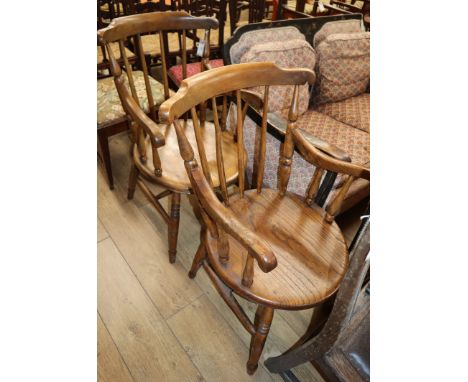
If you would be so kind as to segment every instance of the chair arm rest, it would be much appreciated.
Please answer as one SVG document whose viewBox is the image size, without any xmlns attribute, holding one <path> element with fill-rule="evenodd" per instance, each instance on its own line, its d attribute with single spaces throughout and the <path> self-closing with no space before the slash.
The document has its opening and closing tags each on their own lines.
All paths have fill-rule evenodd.
<svg viewBox="0 0 468 382">
<path fill-rule="evenodd" d="M 197 185 L 195 190 L 203 208 L 208 214 L 224 231 L 232 236 L 248 250 L 253 255 L 262 271 L 269 272 L 277 266 L 277 260 L 269 245 L 250 229 L 237 219 L 234 213 L 223 205 L 216 196 L 214 192 L 206 180 L 200 168 L 198 166 L 191 171 L 191 176 Z"/>
<path fill-rule="evenodd" d="M 313 146 L 334 158 L 338 160 L 347 162 L 351 162 L 351 159 L 347 153 L 337 147 L 326 142 L 321 139 L 316 137 L 309 133 L 303 130 L 300 131 L 303 133 L 305 139 Z M 287 121 L 275 113 L 268 113 L 268 122 L 273 125 L 276 129 L 280 130 L 284 134 L 286 134 L 287 126 Z"/>
<path fill-rule="evenodd" d="M 130 94 L 127 91 L 126 94 L 123 94 L 124 101 L 128 106 L 128 111 L 131 116 L 136 123 L 143 128 L 145 132 L 149 135 L 151 142 L 154 147 L 158 148 L 165 145 L 165 137 L 161 132 L 158 124 L 148 117 L 144 111 L 140 107 Z"/>
</svg>

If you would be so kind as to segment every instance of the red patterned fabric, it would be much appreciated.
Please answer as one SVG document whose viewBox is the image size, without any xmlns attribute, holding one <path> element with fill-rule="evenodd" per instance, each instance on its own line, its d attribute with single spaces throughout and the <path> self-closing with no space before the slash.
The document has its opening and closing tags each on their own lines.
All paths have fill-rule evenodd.
<svg viewBox="0 0 468 382">
<path fill-rule="evenodd" d="M 317 106 L 315 110 L 331 117 L 341 122 L 366 132 L 370 132 L 370 93 L 365 93 L 358 96 L 352 97 L 342 101 L 322 104 Z"/>
<path fill-rule="evenodd" d="M 177 86 L 179 86 L 183 79 L 182 70 L 182 65 L 177 65 L 170 68 L 168 72 L 168 75 Z M 196 74 L 200 73 L 200 69 L 201 63 L 199 62 L 187 64 L 187 77 L 190 77 Z M 209 62 L 212 68 L 215 68 L 224 66 L 223 59 L 216 59 L 214 60 L 210 60 Z"/>
</svg>

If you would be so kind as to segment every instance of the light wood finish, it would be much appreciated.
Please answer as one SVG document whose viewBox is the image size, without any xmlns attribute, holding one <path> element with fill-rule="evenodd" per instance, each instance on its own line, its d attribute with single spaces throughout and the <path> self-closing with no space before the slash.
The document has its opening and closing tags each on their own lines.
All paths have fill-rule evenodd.
<svg viewBox="0 0 468 382">
<path fill-rule="evenodd" d="M 107 239 L 98 244 L 98 311 L 124 359 L 131 373 L 135 380 L 193 381 L 200 380 L 201 376 L 179 344 L 167 325 L 144 292 L 128 265 L 122 258 L 111 239 Z"/>
<path fill-rule="evenodd" d="M 215 307 L 211 303 L 207 296 L 203 296 L 169 319 L 168 323 L 172 331 L 177 337 L 185 349 L 189 349 L 188 354 L 197 367 L 203 374 L 207 381 L 223 381 L 236 382 L 246 381 L 243 365 L 243 355 L 246 347 L 236 334 L 224 320 L 217 319 L 218 314 Z M 254 381 L 271 381 L 271 377 L 261 368 Z M 210 335 L 200 335 L 200 333 L 210 333 Z"/>
<path fill-rule="evenodd" d="M 344 199 L 340 194 L 331 202 L 331 208 L 325 211 L 312 200 L 307 203 L 302 199 L 286 191 L 292 164 L 295 143 L 305 159 L 321 170 L 341 172 L 351 176 L 345 191 L 355 177 L 369 178 L 369 172 L 361 167 L 342 162 L 320 152 L 312 144 L 297 133 L 295 124 L 298 114 L 299 95 L 298 86 L 307 82 L 311 85 L 315 80 L 314 72 L 306 69 L 282 69 L 271 63 L 250 63 L 217 68 L 184 80 L 178 92 L 161 105 L 159 112 L 162 122 L 173 125 L 177 135 L 180 153 L 195 194 L 199 203 L 203 220 L 202 241 L 204 249 L 199 246 L 189 276 L 193 277 L 202 265 L 218 292 L 242 325 L 252 335 L 247 366 L 247 374 L 255 373 L 272 322 L 274 309 L 296 310 L 309 308 L 327 301 L 337 290 L 348 266 L 348 252 L 344 238 L 333 217 Z M 215 97 L 235 92 L 238 122 L 236 128 L 236 138 L 243 137 L 243 116 L 239 93 L 240 89 L 258 86 L 265 86 L 262 105 L 268 105 L 268 87 L 272 85 L 294 85 L 294 92 L 289 114 L 286 136 L 279 158 L 279 188 L 275 190 L 262 187 L 265 150 L 267 110 L 263 111 L 258 152 L 253 154 L 257 159 L 259 181 L 255 190 L 236 192 L 228 197 L 226 187 L 222 185 L 224 162 L 221 147 L 218 141 L 216 158 L 221 186 L 222 203 L 218 198 L 203 169 L 199 167 L 193 144 L 187 137 L 187 130 L 182 127 L 179 118 L 189 110 L 209 100 L 214 104 Z M 249 319 L 236 299 L 233 293 L 258 304 L 254 322 Z M 219 138 L 220 128 L 216 124 L 215 133 Z"/>
<path fill-rule="evenodd" d="M 98 218 L 97 221 L 97 242 L 99 242 L 107 238 L 108 236 L 108 234 L 105 228 L 102 224 Z"/>
<path fill-rule="evenodd" d="M 226 265 L 221 264 L 217 255 L 217 241 L 207 233 L 205 237 L 210 264 L 222 280 L 232 289 L 242 296 L 256 302 L 281 309 L 307 309 L 323 301 L 334 293 L 347 268 L 348 261 L 346 243 L 337 224 L 323 224 L 325 212 L 313 204 L 309 209 L 304 209 L 304 202 L 292 193 L 283 198 L 276 190 L 264 189 L 261 194 L 252 189 L 246 192 L 244 198 L 231 197 L 231 209 L 239 221 L 269 245 L 276 257 L 278 266 L 270 272 L 265 273 L 255 264 L 255 278 L 251 286 L 245 286 L 242 282 L 242 278 L 245 261 L 248 256 L 246 250 L 234 239 L 229 239 L 230 259 Z M 320 248 L 320 256 L 311 256 L 310 248 Z"/>
<path fill-rule="evenodd" d="M 125 260 L 139 276 L 139 282 L 144 286 L 147 293 L 163 317 L 167 318 L 201 295 L 202 291 L 186 277 L 184 268 L 178 263 L 172 265 L 168 262 L 159 262 L 159 256 L 168 252 L 168 247 L 165 227 L 160 228 L 161 234 L 145 219 L 135 204 L 125 200 L 124 195 L 114 193 L 98 182 L 98 214 L 109 235 L 118 247 Z"/>
<path fill-rule="evenodd" d="M 134 381 L 118 350 L 100 317 L 98 314 L 97 321 L 97 353 L 98 375 L 98 382 L 132 382 Z"/>
<path fill-rule="evenodd" d="M 128 186 L 128 198 L 133 199 L 136 188 L 140 189 L 160 214 L 168 225 L 168 253 L 170 262 L 174 263 L 176 259 L 179 218 L 180 193 L 191 193 L 191 187 L 178 151 L 177 140 L 172 126 L 159 125 L 156 113 L 159 105 L 155 103 L 156 96 L 152 94 L 149 78 L 148 60 L 142 42 L 142 35 L 158 35 L 162 62 L 162 80 L 165 100 L 170 94 L 168 82 L 166 49 L 168 45 L 167 32 L 178 32 L 182 38 L 181 52 L 184 76 L 186 75 L 187 53 L 186 38 L 196 36 L 197 29 L 202 29 L 209 42 L 209 31 L 218 27 L 218 21 L 208 17 L 194 17 L 183 11 L 176 12 L 154 12 L 134 15 L 114 19 L 109 26 L 98 31 L 98 40 L 106 46 L 109 56 L 111 69 L 121 102 L 131 126 L 135 144 L 133 155 L 134 166 L 132 166 Z M 200 123 L 203 128 L 198 132 L 199 144 L 205 148 L 206 158 L 210 163 L 213 152 L 220 153 L 215 147 L 217 143 L 223 145 L 226 162 L 225 177 L 221 178 L 212 176 L 214 186 L 221 186 L 225 190 L 228 185 L 236 181 L 238 172 L 237 167 L 238 158 L 234 139 L 226 133 L 219 131 L 215 140 L 212 140 L 213 123 L 205 123 L 204 112 L 200 110 Z M 124 56 L 124 65 L 116 59 L 110 44 L 117 42 L 123 47 L 126 41 L 132 41 L 138 60 L 137 64 L 143 73 L 149 109 L 148 115 L 143 110 L 134 88 L 131 66 Z M 203 71 L 210 55 L 210 44 L 206 43 L 200 62 Z M 152 193 L 149 183 L 161 186 L 170 192 L 157 194 Z M 170 201 L 168 211 L 164 209 L 159 200 L 167 196 Z M 193 132 L 192 121 L 184 118 L 184 128 Z M 130 90 L 124 82 L 127 76 Z M 215 124 L 220 123 L 215 119 Z M 213 171 L 209 167 L 207 171 Z"/>
</svg>

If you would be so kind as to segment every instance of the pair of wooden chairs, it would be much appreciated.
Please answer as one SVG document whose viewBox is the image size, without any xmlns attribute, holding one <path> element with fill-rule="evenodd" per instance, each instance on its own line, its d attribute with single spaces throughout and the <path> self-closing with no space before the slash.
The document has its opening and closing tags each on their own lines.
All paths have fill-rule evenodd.
<svg viewBox="0 0 468 382">
<path fill-rule="evenodd" d="M 108 49 L 111 67 L 120 98 L 131 123 L 135 141 L 128 196 L 132 198 L 136 185 L 140 188 L 168 224 L 169 256 L 171 262 L 175 261 L 181 193 L 193 195 L 195 211 L 201 222 L 201 241 L 188 276 L 193 278 L 201 266 L 205 269 L 221 296 L 252 337 L 246 371 L 251 375 L 255 372 L 276 309 L 301 310 L 321 304 L 335 294 L 348 268 L 348 252 L 344 238 L 334 218 L 350 185 L 357 178 L 369 178 L 369 169 L 332 158 L 317 149 L 295 126 L 298 114 L 299 86 L 306 83 L 314 84 L 315 74 L 308 69 L 282 69 L 270 63 L 253 63 L 227 66 L 209 70 L 184 80 L 179 90 L 159 106 L 159 124 L 156 117 L 149 118 L 139 102 L 131 83 L 127 86 L 128 66 L 126 75 L 109 46 L 114 42 L 152 30 L 173 29 L 182 22 L 189 22 L 186 15 L 164 13 L 134 16 L 117 20 L 97 33 Z M 245 175 L 246 157 L 243 136 L 243 125 L 248 105 L 258 108 L 268 104 L 269 86 L 294 85 L 293 99 L 290 107 L 286 137 L 278 162 L 279 182 L 277 190 L 263 187 L 267 117 L 267 107 L 263 107 L 262 120 L 257 132 L 259 151 L 254 155 L 259 174 L 251 188 Z M 304 197 L 289 193 L 287 188 L 295 145 L 306 160 L 317 168 Z M 345 174 L 346 178 L 344 187 L 323 210 L 315 202 L 322 177 L 328 171 Z M 258 305 L 253 323 L 242 309 L 235 296 L 243 297 Z M 235 106 L 236 125 L 227 130 L 225 122 L 226 104 L 231 101 Z M 166 189 L 158 195 L 152 194 L 146 182 L 156 183 Z M 172 198 L 169 213 L 164 210 L 158 200 L 165 196 Z M 245 89 L 264 86 L 263 99 Z M 213 122 L 206 120 L 206 109 L 211 104 Z M 190 19 L 193 25 L 206 26 L 206 21 Z M 222 99 L 223 110 L 218 114 L 217 99 Z M 155 114 L 157 110 L 154 106 L 150 113 Z"/>
</svg>

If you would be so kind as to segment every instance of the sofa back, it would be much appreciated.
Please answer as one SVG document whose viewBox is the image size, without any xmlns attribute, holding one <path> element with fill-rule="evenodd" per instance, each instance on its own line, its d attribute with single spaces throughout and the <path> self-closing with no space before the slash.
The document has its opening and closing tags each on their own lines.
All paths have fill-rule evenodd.
<svg viewBox="0 0 468 382">
<path fill-rule="evenodd" d="M 325 16 L 321 17 L 298 19 L 292 19 L 258 23 L 247 24 L 237 28 L 232 36 L 225 44 L 223 48 L 223 57 L 225 66 L 235 63 L 231 61 L 231 47 L 238 42 L 244 33 L 264 29 L 286 27 L 295 27 L 304 35 L 307 42 L 313 47 L 315 33 L 320 30 L 325 23 L 332 21 L 355 19 L 362 20 L 362 14 L 342 14 L 344 15 Z"/>
</svg>

